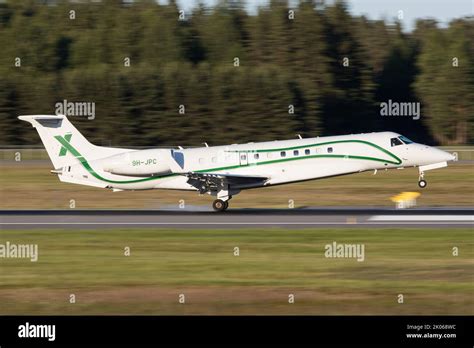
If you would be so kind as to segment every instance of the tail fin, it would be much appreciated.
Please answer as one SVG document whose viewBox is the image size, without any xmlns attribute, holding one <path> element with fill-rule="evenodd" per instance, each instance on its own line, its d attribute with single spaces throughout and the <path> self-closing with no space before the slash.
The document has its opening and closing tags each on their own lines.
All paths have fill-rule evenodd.
<svg viewBox="0 0 474 348">
<path fill-rule="evenodd" d="M 64 115 L 29 115 L 17 117 L 21 120 L 31 123 L 33 127 L 37 130 L 51 160 L 55 168 L 60 168 L 71 164 L 76 159 L 83 157 L 89 160 L 93 160 L 113 155 L 125 151 L 121 149 L 101 147 L 92 144 L 80 133 Z"/>
</svg>

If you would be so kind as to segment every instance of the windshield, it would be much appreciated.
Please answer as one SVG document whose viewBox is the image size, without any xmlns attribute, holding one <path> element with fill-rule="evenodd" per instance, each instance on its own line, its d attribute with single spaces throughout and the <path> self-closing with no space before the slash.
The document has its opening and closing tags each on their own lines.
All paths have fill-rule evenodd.
<svg viewBox="0 0 474 348">
<path fill-rule="evenodd" d="M 399 139 L 403 141 L 405 144 L 410 144 L 414 142 L 412 141 L 406 137 L 404 136 L 400 136 Z"/>
<path fill-rule="evenodd" d="M 399 141 L 399 138 L 392 138 L 391 141 L 391 147 L 397 146 L 399 145 L 403 145 L 403 143 L 400 139 Z"/>
</svg>

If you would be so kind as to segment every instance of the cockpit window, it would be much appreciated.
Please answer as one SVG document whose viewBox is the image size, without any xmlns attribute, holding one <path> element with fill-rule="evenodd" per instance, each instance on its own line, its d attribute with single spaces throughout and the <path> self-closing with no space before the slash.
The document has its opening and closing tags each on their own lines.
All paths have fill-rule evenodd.
<svg viewBox="0 0 474 348">
<path fill-rule="evenodd" d="M 402 141 L 398 138 L 392 138 L 391 141 L 391 146 L 394 147 L 394 146 L 403 145 Z"/>
<path fill-rule="evenodd" d="M 410 144 L 414 142 L 412 141 L 406 137 L 404 136 L 400 136 L 399 139 L 403 141 L 405 144 Z"/>
</svg>

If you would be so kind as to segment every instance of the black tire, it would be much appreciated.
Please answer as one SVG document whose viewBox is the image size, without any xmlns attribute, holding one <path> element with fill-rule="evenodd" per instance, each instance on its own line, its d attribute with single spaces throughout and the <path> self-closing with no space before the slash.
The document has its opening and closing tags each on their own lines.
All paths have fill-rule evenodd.
<svg viewBox="0 0 474 348">
<path fill-rule="evenodd" d="M 421 188 L 425 188 L 427 186 L 427 182 L 425 180 L 421 180 L 418 182 L 418 186 Z"/>
<path fill-rule="evenodd" d="M 214 211 L 219 212 L 224 211 L 226 208 L 226 202 L 225 202 L 222 200 L 218 199 L 214 201 L 212 206 L 213 206 Z"/>
<path fill-rule="evenodd" d="M 224 210 L 227 210 L 229 206 L 229 201 L 225 201 L 224 204 L 225 202 L 225 206 Z"/>
</svg>

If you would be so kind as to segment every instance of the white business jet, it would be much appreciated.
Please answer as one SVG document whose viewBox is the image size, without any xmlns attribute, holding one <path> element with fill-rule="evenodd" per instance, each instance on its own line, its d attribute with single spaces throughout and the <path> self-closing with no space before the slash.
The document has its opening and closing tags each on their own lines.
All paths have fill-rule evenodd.
<svg viewBox="0 0 474 348">
<path fill-rule="evenodd" d="M 423 177 L 426 171 L 447 166 L 447 162 L 455 160 L 455 156 L 441 150 L 414 142 L 399 134 L 392 132 L 384 132 L 286 140 L 210 147 L 156 149 L 137 150 L 96 146 L 92 144 L 62 115 L 31 115 L 19 116 L 20 120 L 29 122 L 36 128 L 54 166 L 52 173 L 57 174 L 60 181 L 110 189 L 114 191 L 158 189 L 191 190 L 209 194 L 216 197 L 212 207 L 217 211 L 226 211 L 230 199 L 242 190 L 330 177 L 373 170 L 413 167 L 419 167 L 419 187 L 424 188 L 427 184 Z"/>
</svg>

